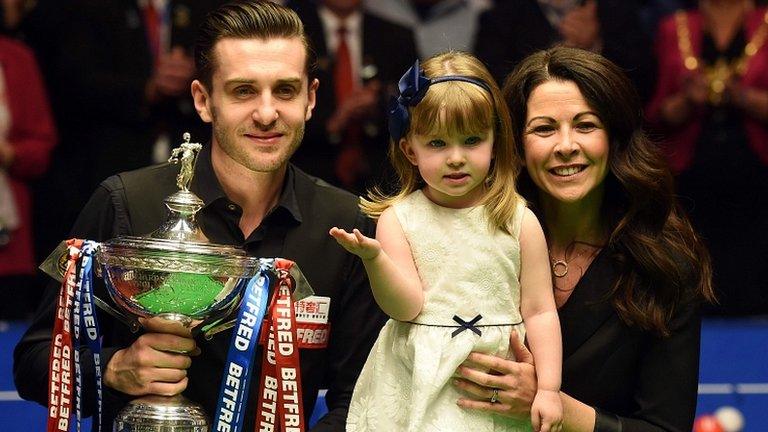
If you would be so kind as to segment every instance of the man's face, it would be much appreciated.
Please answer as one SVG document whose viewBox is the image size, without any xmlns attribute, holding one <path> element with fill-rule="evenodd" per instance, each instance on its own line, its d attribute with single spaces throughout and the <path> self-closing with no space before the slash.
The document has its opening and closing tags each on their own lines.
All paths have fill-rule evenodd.
<svg viewBox="0 0 768 432">
<path fill-rule="evenodd" d="M 245 39 L 224 38 L 214 46 L 215 66 L 211 82 L 211 89 L 207 89 L 198 81 L 193 81 L 192 90 L 196 108 L 203 121 L 212 123 L 214 153 L 222 152 L 226 162 L 238 164 L 254 172 L 271 172 L 284 168 L 303 138 L 305 122 L 310 119 L 315 103 L 317 80 L 308 83 L 305 67 L 306 55 L 304 44 L 299 38 Z"/>
</svg>

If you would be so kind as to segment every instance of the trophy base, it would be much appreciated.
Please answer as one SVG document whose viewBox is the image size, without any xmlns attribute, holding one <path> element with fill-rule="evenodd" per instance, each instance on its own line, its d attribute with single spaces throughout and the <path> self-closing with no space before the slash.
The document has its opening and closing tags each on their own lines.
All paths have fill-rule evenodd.
<svg viewBox="0 0 768 432">
<path fill-rule="evenodd" d="M 147 396 L 132 400 L 128 405 L 121 410 L 114 422 L 113 432 L 209 432 L 210 426 L 202 407 L 181 395 L 171 397 L 159 396 Z"/>
</svg>

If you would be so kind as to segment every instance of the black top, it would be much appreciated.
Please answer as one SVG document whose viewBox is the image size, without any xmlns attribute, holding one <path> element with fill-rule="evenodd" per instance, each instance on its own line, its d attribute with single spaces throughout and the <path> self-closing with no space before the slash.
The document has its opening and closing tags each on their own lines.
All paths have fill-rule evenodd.
<svg viewBox="0 0 768 432">
<path fill-rule="evenodd" d="M 604 249 L 591 264 L 568 300 L 559 310 L 563 342 L 563 360 L 562 391 L 598 410 L 596 432 L 612 432 L 691 431 L 693 422 L 697 398 L 700 334 L 700 319 L 697 304 L 682 305 L 676 310 L 670 325 L 671 336 L 664 338 L 628 326 L 620 319 L 613 306 L 606 299 L 618 275 L 616 263 L 609 250 Z"/>
<path fill-rule="evenodd" d="M 238 226 L 242 210 L 227 198 L 213 172 L 209 145 L 201 152 L 190 189 L 203 199 L 205 206 L 198 215 L 199 223 L 212 242 L 241 246 L 251 256 L 288 258 L 296 261 L 317 295 L 331 297 L 331 334 L 328 348 L 302 350 L 300 354 L 305 415 L 310 417 L 319 388 L 328 388 L 326 399 L 329 412 L 312 431 L 343 431 L 349 402 L 356 378 L 386 317 L 374 302 L 365 272 L 359 259 L 346 251 L 327 233 L 331 227 L 357 228 L 368 235 L 374 235 L 374 223 L 358 211 L 356 197 L 308 175 L 290 165 L 278 204 L 271 210 L 257 229 L 246 240 Z M 179 167 L 165 164 L 113 176 L 103 182 L 90 199 L 72 230 L 72 236 L 100 241 L 120 235 L 142 235 L 154 230 L 164 220 L 165 211 L 161 200 L 176 189 L 175 178 Z M 36 317 L 14 352 L 14 377 L 19 394 L 24 398 L 47 404 L 47 373 L 50 341 L 58 284 L 53 281 L 46 290 Z M 214 412 L 231 330 L 216 334 L 211 340 L 196 339 L 203 353 L 194 359 L 188 372 L 189 384 L 183 395 L 203 405 L 210 418 Z M 127 346 L 137 337 L 110 316 L 99 311 L 98 319 L 103 335 L 103 364 L 107 364 L 116 351 Z M 105 388 L 105 424 L 109 425 L 118 411 L 131 397 Z M 255 408 L 262 352 L 260 346 L 256 353 L 248 406 Z M 93 381 L 93 364 L 83 355 L 84 383 Z M 243 429 L 250 432 L 254 426 L 255 409 L 246 409 Z M 86 406 L 89 414 L 93 406 L 93 387 L 86 386 Z M 108 298 L 101 282 L 97 280 L 96 292 L 103 300 Z"/>
</svg>

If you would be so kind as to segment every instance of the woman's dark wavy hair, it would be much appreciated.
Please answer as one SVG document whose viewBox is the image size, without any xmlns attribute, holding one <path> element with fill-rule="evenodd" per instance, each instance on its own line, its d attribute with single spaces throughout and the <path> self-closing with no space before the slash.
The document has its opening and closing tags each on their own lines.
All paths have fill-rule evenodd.
<svg viewBox="0 0 768 432">
<path fill-rule="evenodd" d="M 530 55 L 505 80 L 503 92 L 512 117 L 513 136 L 522 155 L 528 98 L 536 87 L 550 80 L 571 81 L 577 85 L 590 108 L 594 110 L 606 127 L 609 138 L 609 172 L 606 178 L 602 213 L 608 224 L 609 237 L 607 247 L 619 265 L 619 276 L 610 292 L 609 297 L 622 320 L 628 324 L 666 336 L 670 334 L 670 322 L 675 310 L 681 302 L 697 298 L 715 302 L 711 281 L 712 272 L 709 254 L 677 202 L 674 192 L 673 178 L 660 151 L 642 132 L 642 115 L 640 100 L 632 83 L 621 69 L 600 55 L 573 48 L 557 47 Z M 537 189 L 525 170 L 520 170 L 519 191 L 536 207 Z"/>
</svg>

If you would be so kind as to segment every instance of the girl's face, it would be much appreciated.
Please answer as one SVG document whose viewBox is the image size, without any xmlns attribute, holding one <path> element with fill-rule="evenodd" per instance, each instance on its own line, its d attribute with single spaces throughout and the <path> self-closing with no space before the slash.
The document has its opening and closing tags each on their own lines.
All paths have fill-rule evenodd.
<svg viewBox="0 0 768 432">
<path fill-rule="evenodd" d="M 527 101 L 527 115 L 523 138 L 526 168 L 532 180 L 543 193 L 542 198 L 555 200 L 560 203 L 576 203 L 588 198 L 600 198 L 603 192 L 603 184 L 608 171 L 609 141 L 607 132 L 601 120 L 591 107 L 587 104 L 578 87 L 574 82 L 553 80 L 541 84 L 532 91 Z"/>
<path fill-rule="evenodd" d="M 421 176 L 427 185 L 423 192 L 431 200 L 440 206 L 454 208 L 466 208 L 477 204 L 481 199 L 485 191 L 484 182 L 488 175 L 493 157 L 493 130 L 489 129 L 478 133 L 454 135 L 424 135 L 412 134 L 400 140 L 400 147 L 410 163 L 417 167 Z"/>
</svg>

